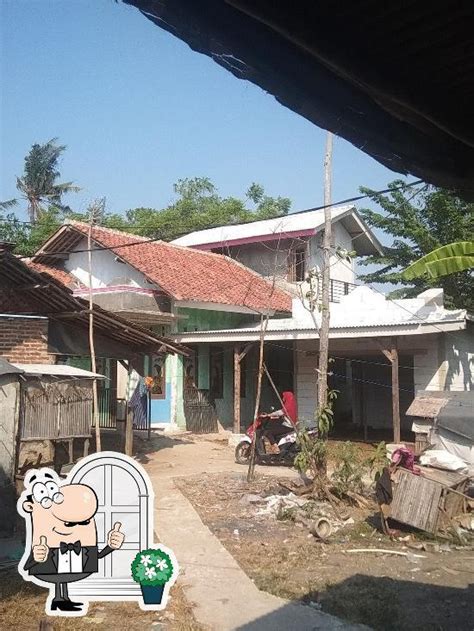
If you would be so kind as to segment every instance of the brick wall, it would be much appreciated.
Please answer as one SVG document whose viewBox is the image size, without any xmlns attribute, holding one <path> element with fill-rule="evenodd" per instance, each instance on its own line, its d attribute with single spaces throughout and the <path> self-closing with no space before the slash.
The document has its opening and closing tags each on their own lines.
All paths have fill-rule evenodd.
<svg viewBox="0 0 474 631">
<path fill-rule="evenodd" d="M 24 363 L 28 364 L 37 363 L 54 363 L 54 356 L 48 353 L 48 320 L 44 319 L 24 318 L 6 318 L 4 317 L 0 319 L 0 356 L 13 363 Z"/>
</svg>

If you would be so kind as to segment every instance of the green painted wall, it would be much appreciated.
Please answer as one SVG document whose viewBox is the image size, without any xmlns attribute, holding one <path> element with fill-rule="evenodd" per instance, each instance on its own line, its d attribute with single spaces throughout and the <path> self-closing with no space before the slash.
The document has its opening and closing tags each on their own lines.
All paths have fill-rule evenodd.
<svg viewBox="0 0 474 631">
<path fill-rule="evenodd" d="M 214 311 L 200 309 L 178 308 L 178 315 L 187 317 L 178 320 L 177 332 L 185 332 L 228 329 L 237 327 L 247 323 L 255 321 L 256 317 L 249 315 L 230 312 Z M 233 348 L 231 344 L 220 344 L 224 349 L 224 372 L 223 399 L 216 399 L 216 408 L 220 422 L 227 427 L 233 426 Z M 203 389 L 209 389 L 209 344 L 198 345 L 198 388 Z M 184 428 L 186 424 L 184 415 L 183 400 L 182 394 L 183 390 L 183 360 L 178 357 L 177 364 L 176 380 L 177 394 L 176 421 L 179 426 Z M 252 374 L 249 369 L 247 379 L 247 396 L 242 399 L 242 415 L 243 425 L 247 425 L 247 416 L 253 402 L 248 398 L 253 390 L 252 385 Z"/>
<path fill-rule="evenodd" d="M 184 332 L 212 330 L 218 330 L 230 328 L 234 328 L 250 320 L 254 320 L 253 316 L 238 313 L 198 309 L 180 308 L 178 314 L 186 317 L 178 321 L 178 332 Z"/>
</svg>

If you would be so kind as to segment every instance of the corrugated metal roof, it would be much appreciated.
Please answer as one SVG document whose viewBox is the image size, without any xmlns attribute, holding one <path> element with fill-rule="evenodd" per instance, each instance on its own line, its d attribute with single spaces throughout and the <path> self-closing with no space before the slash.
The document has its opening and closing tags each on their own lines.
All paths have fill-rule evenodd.
<svg viewBox="0 0 474 631">
<path fill-rule="evenodd" d="M 467 313 L 463 310 L 449 310 L 429 300 L 429 296 L 412 299 L 389 300 L 383 295 L 366 286 L 359 286 L 346 296 L 342 297 L 340 303 L 331 303 L 331 313 L 330 330 L 353 330 L 370 328 L 399 327 L 409 326 L 438 325 L 464 321 Z M 293 299 L 293 318 L 270 318 L 267 328 L 267 333 L 276 332 L 297 332 L 314 331 L 317 338 L 317 330 L 321 323 L 321 314 L 316 310 L 312 313 L 302 303 L 300 299 Z M 189 334 L 195 336 L 201 334 L 207 336 L 213 333 L 217 335 L 236 333 L 257 333 L 261 330 L 259 322 L 238 328 L 216 331 L 193 332 Z M 182 338 L 187 337 L 183 333 Z"/>
<path fill-rule="evenodd" d="M 71 366 L 67 365 L 37 364 L 12 364 L 12 366 L 16 368 L 27 376 L 49 376 L 66 377 L 87 379 L 91 379 L 95 378 L 100 379 L 106 379 L 106 377 L 98 373 L 95 373 Z"/>
<path fill-rule="evenodd" d="M 223 243 L 229 243 L 237 239 L 254 238 L 270 235 L 289 236 L 293 233 L 309 230 L 314 231 L 324 225 L 324 210 L 316 210 L 298 214 L 290 214 L 282 217 L 239 224 L 216 227 L 192 232 L 171 242 L 179 245 L 188 246 Z M 331 212 L 333 220 L 348 212 L 354 210 L 353 206 L 348 205 L 333 208 Z"/>
</svg>

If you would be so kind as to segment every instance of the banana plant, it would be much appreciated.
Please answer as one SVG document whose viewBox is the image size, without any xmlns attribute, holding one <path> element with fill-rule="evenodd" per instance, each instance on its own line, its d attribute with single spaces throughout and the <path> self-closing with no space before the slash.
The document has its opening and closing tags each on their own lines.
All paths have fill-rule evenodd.
<svg viewBox="0 0 474 631">
<path fill-rule="evenodd" d="M 435 279 L 455 273 L 474 269 L 474 241 L 463 241 L 448 244 L 434 250 L 415 262 L 405 269 L 402 275 L 405 280 L 412 280 L 426 275 L 431 278 Z"/>
</svg>

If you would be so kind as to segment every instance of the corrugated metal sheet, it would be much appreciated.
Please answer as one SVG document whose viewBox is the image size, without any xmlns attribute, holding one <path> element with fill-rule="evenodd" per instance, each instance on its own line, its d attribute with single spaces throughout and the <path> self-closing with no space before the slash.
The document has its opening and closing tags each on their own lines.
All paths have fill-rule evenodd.
<svg viewBox="0 0 474 631">
<path fill-rule="evenodd" d="M 324 210 L 316 210 L 294 215 L 290 214 L 282 217 L 241 224 L 224 226 L 192 232 L 171 242 L 181 245 L 189 246 L 231 242 L 237 239 L 257 238 L 262 236 L 273 235 L 277 238 L 282 235 L 289 237 L 292 233 L 307 230 L 315 230 L 324 225 Z M 343 214 L 354 210 L 353 206 L 332 207 L 331 214 L 333 221 Z"/>
<path fill-rule="evenodd" d="M 25 376 L 45 376 L 66 377 L 86 379 L 91 379 L 95 378 L 100 379 L 106 379 L 104 375 L 92 372 L 71 366 L 62 364 L 53 365 L 51 364 L 13 364 L 18 370 L 25 373 Z"/>
</svg>

